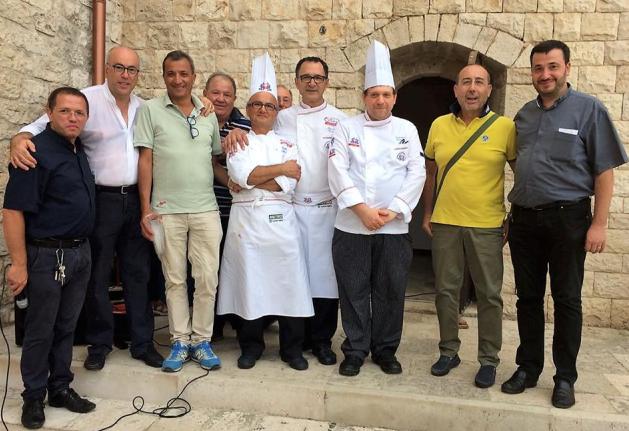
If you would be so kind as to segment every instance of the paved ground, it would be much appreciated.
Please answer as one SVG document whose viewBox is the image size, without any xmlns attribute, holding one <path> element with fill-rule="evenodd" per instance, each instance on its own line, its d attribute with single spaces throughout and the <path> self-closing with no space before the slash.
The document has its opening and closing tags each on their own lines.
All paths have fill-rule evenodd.
<svg viewBox="0 0 629 431">
<path fill-rule="evenodd" d="M 513 373 L 517 333 L 516 322 L 504 321 L 504 340 L 501 365 L 498 369 L 497 385 L 487 390 L 477 389 L 472 382 L 478 367 L 476 360 L 476 319 L 468 318 L 470 328 L 462 331 L 461 366 L 442 378 L 430 376 L 429 367 L 438 356 L 437 347 L 438 338 L 436 315 L 407 313 L 402 344 L 398 355 L 405 372 L 398 376 L 386 376 L 368 359 L 358 377 L 349 378 L 338 375 L 338 368 L 319 365 L 309 353 L 310 369 L 304 372 L 291 370 L 277 358 L 277 328 L 272 328 L 267 334 L 267 351 L 253 370 L 238 370 L 235 363 L 239 351 L 232 333 L 214 347 L 223 360 L 223 368 L 190 385 L 184 396 L 192 405 L 193 411 L 186 418 L 155 421 L 155 417 L 140 415 L 127 419 L 114 429 L 127 430 L 154 430 L 176 428 L 188 430 L 346 430 L 359 429 L 336 424 L 433 431 L 464 427 L 468 429 L 585 430 L 629 430 L 629 332 L 602 328 L 585 328 L 578 366 L 580 374 L 576 387 L 577 404 L 570 410 L 553 409 L 550 403 L 553 370 L 549 347 L 547 351 L 546 367 L 537 387 L 515 396 L 500 393 L 499 384 Z M 54 429 L 93 430 L 112 422 L 118 415 L 131 410 L 132 395 L 142 394 L 152 406 L 162 405 L 190 380 L 202 372 L 196 363 L 187 364 L 181 373 L 167 374 L 149 368 L 129 357 L 128 351 L 116 349 L 109 357 L 105 370 L 90 373 L 80 367 L 86 350 L 78 346 L 75 350 L 76 389 L 100 401 L 95 413 L 79 416 L 50 408 L 48 425 Z M 16 423 L 19 413 L 19 402 L 14 391 L 4 414 L 10 423 Z M 18 390 L 20 386 L 17 362 L 12 360 L 10 389 Z M 167 334 L 161 330 L 156 337 L 159 342 L 167 342 Z M 547 329 L 547 346 L 551 345 L 552 325 Z M 342 335 L 338 333 L 334 348 L 338 353 Z M 0 370 L 5 370 L 6 358 L 0 358 Z M 166 323 L 166 318 L 159 318 L 158 323 Z"/>
</svg>

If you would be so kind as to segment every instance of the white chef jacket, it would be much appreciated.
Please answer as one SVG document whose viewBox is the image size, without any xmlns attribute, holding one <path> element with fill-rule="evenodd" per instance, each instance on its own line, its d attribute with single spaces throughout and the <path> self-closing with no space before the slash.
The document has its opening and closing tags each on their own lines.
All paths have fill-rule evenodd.
<svg viewBox="0 0 629 431">
<path fill-rule="evenodd" d="M 296 143 L 299 155 L 298 160 L 301 166 L 302 174 L 295 190 L 295 203 L 303 205 L 315 205 L 333 198 L 331 194 L 327 177 L 327 155 L 334 130 L 339 121 L 348 116 L 333 106 L 324 102 L 321 106 L 312 108 L 302 103 L 293 106 L 279 112 L 274 128 L 276 133 L 286 137 Z"/>
<path fill-rule="evenodd" d="M 128 111 L 128 124 L 124 118 L 106 82 L 103 84 L 90 87 L 81 90 L 88 100 L 89 106 L 89 117 L 80 136 L 91 168 L 95 176 L 96 185 L 111 186 L 133 185 L 137 183 L 138 150 L 133 146 L 133 128 L 136 112 L 143 100 L 132 94 Z M 28 132 L 34 135 L 41 133 L 45 129 L 49 117 L 45 114 L 34 122 L 22 128 L 19 132 Z"/>
<path fill-rule="evenodd" d="M 308 317 L 314 314 L 303 250 L 300 244 L 298 226 L 292 203 L 292 192 L 296 184 L 294 179 L 283 176 L 274 178 L 283 190 L 272 192 L 256 188 L 246 182 L 255 167 L 273 165 L 297 159 L 297 147 L 290 141 L 278 136 L 272 131 L 265 135 L 257 135 L 252 131 L 248 134 L 249 144 L 246 149 L 229 156 L 227 162 L 230 178 L 245 189 L 233 195 L 232 206 L 221 266 L 217 312 L 221 314 L 236 314 L 245 319 L 250 320 L 269 315 Z"/>
<path fill-rule="evenodd" d="M 328 172 L 331 191 L 336 198 L 339 208 L 335 224 L 336 228 L 349 233 L 369 235 L 374 234 L 400 234 L 407 233 L 413 210 L 418 203 L 425 180 L 425 166 L 423 154 L 417 130 L 411 122 L 391 115 L 383 121 L 372 121 L 365 113 L 341 121 L 335 131 L 333 144 L 329 151 Z M 372 208 L 387 208 L 399 214 L 397 217 L 376 231 L 369 231 L 349 207 L 362 203 Z"/>
</svg>

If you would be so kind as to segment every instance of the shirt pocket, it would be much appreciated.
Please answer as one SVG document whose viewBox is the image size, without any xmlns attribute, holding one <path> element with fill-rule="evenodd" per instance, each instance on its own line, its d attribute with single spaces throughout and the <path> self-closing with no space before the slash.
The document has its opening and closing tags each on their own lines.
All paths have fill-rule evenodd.
<svg viewBox="0 0 629 431">
<path fill-rule="evenodd" d="M 409 152 L 409 146 L 397 146 L 392 149 L 391 154 L 391 160 L 394 166 L 405 166 L 408 164 Z"/>
<path fill-rule="evenodd" d="M 572 129 L 561 130 L 554 131 L 554 134 L 549 153 L 552 160 L 560 162 L 574 162 L 576 159 L 576 152 L 579 142 L 579 137 L 577 131 Z"/>
</svg>

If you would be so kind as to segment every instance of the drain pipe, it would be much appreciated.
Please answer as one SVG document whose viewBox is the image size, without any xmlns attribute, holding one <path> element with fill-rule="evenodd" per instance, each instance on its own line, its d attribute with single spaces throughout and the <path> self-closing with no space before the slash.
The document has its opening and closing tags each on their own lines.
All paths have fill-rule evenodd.
<svg viewBox="0 0 629 431">
<path fill-rule="evenodd" d="M 92 58 L 93 62 L 92 85 L 96 85 L 104 83 L 105 78 L 104 74 L 105 56 L 105 44 L 106 22 L 106 0 L 93 0 L 92 3 L 93 14 L 92 27 Z"/>
</svg>

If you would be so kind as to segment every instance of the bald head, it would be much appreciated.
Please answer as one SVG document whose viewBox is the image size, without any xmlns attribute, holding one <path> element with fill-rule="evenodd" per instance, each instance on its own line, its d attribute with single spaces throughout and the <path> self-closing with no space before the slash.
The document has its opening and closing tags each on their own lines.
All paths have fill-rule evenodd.
<svg viewBox="0 0 629 431">
<path fill-rule="evenodd" d="M 134 50 L 127 47 L 117 46 L 109 50 L 107 57 L 105 72 L 108 87 L 114 97 L 120 102 L 126 103 L 130 100 L 130 95 L 137 83 L 139 72 L 139 56 Z"/>
<path fill-rule="evenodd" d="M 457 82 L 454 86 L 454 90 L 455 96 L 460 106 L 462 118 L 467 122 L 476 117 L 480 117 L 491 93 L 492 88 L 488 71 L 482 65 L 469 65 L 462 68 L 459 72 L 457 78 Z"/>
<path fill-rule="evenodd" d="M 106 62 L 107 64 L 112 65 L 118 63 L 120 58 L 129 59 L 133 59 L 138 66 L 140 62 L 138 54 L 132 49 L 127 47 L 121 46 L 116 46 L 111 48 L 108 52 Z"/>
<path fill-rule="evenodd" d="M 462 76 L 468 76 L 470 73 L 475 76 L 483 76 L 487 83 L 491 85 L 491 77 L 488 70 L 484 66 L 477 64 L 474 64 L 465 66 L 461 69 L 457 75 L 457 84 L 460 83 Z"/>
</svg>

